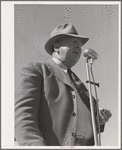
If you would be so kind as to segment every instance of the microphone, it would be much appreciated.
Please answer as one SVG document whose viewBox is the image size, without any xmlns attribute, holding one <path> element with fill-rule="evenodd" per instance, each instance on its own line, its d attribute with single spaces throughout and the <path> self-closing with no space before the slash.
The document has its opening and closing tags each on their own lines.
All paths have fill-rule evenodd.
<svg viewBox="0 0 122 150">
<path fill-rule="evenodd" d="M 84 52 L 84 57 L 87 57 L 88 59 L 93 58 L 94 60 L 98 58 L 98 54 L 93 50 L 89 48 L 87 48 Z"/>
</svg>

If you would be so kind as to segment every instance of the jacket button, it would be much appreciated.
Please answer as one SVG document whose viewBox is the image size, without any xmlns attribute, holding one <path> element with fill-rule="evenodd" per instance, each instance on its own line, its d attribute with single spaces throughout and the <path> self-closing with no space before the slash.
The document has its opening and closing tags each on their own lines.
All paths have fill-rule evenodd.
<svg viewBox="0 0 122 150">
<path fill-rule="evenodd" d="M 74 113 L 73 111 L 72 116 L 75 117 L 76 115 L 75 111 Z"/>
<path fill-rule="evenodd" d="M 72 95 L 72 98 L 75 99 L 75 95 Z"/>
<path fill-rule="evenodd" d="M 76 137 L 76 134 L 74 133 L 71 134 L 73 135 L 71 136 Z"/>
</svg>

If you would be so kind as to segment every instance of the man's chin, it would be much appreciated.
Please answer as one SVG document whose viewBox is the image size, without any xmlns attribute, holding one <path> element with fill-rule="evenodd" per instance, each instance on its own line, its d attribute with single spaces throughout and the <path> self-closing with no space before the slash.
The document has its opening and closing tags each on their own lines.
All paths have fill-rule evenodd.
<svg viewBox="0 0 122 150">
<path fill-rule="evenodd" d="M 75 60 L 76 59 L 72 60 L 72 65 L 73 67 L 76 63 L 77 65 L 77 63 L 79 60 L 80 59 Z"/>
</svg>

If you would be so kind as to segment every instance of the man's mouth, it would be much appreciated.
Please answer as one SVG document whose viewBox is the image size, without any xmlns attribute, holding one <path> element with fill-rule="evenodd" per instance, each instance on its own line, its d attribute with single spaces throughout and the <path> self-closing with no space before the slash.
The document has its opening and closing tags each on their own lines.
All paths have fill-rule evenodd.
<svg viewBox="0 0 122 150">
<path fill-rule="evenodd" d="M 74 53 L 78 55 L 80 54 L 77 52 L 72 52 Z"/>
</svg>

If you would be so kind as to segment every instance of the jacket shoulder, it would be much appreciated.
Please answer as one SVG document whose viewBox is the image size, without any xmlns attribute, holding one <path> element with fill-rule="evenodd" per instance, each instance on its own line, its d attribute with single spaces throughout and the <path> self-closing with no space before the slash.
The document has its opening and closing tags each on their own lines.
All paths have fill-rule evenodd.
<svg viewBox="0 0 122 150">
<path fill-rule="evenodd" d="M 51 65 L 52 62 L 49 60 L 46 61 L 39 61 L 31 62 L 27 62 L 23 65 L 22 66 L 22 71 L 26 70 L 27 72 L 27 70 L 33 72 L 44 74 L 42 73 L 45 72 L 47 69 L 48 71 L 48 69 Z"/>
</svg>

